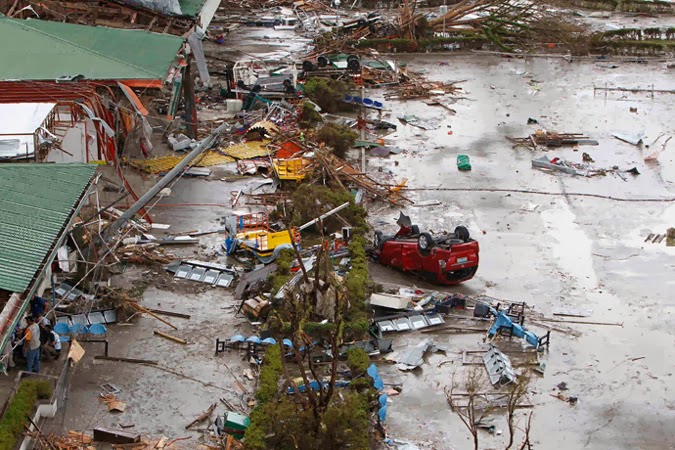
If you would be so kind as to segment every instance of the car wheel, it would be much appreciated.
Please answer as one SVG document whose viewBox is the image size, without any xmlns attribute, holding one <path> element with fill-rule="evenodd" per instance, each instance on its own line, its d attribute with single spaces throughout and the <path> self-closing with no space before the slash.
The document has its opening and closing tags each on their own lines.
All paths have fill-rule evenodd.
<svg viewBox="0 0 675 450">
<path fill-rule="evenodd" d="M 469 240 L 470 239 L 470 235 L 469 231 L 466 227 L 462 226 L 458 226 L 457 228 L 456 226 L 454 233 L 456 238 L 461 240 L 465 242 Z"/>
<path fill-rule="evenodd" d="M 327 66 L 329 62 L 328 58 L 324 56 L 319 56 L 317 60 L 317 63 L 318 67 L 322 68 Z"/>
<path fill-rule="evenodd" d="M 434 241 L 430 234 L 425 232 L 420 234 L 418 238 L 417 246 L 419 254 L 423 256 L 429 255 L 434 245 Z"/>
<path fill-rule="evenodd" d="M 314 65 L 311 61 L 307 60 L 302 62 L 302 67 L 305 72 L 309 72 L 313 70 L 314 70 Z"/>
</svg>

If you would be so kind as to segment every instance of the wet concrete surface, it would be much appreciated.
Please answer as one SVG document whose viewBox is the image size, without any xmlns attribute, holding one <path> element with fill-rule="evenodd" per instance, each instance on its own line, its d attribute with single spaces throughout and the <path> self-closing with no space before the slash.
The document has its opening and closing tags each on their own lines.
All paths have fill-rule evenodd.
<svg viewBox="0 0 675 450">
<path fill-rule="evenodd" d="M 621 202 L 595 198 L 567 196 L 563 193 L 589 193 L 628 198 L 673 198 L 673 149 L 664 151 L 657 164 L 645 164 L 642 157 L 651 152 L 613 139 L 610 133 L 645 129 L 650 143 L 661 133 L 671 133 L 672 99 L 664 97 L 593 95 L 593 85 L 646 86 L 645 80 L 672 90 L 672 77 L 662 64 L 624 65 L 610 71 L 589 63 L 571 64 L 553 60 L 513 60 L 414 56 L 410 68 L 421 68 L 432 80 L 465 80 L 466 98 L 453 105 L 456 117 L 417 101 L 391 104 L 392 116 L 408 114 L 439 123 L 440 129 L 428 132 L 404 125 L 389 140 L 410 153 L 379 160 L 369 159 L 369 172 L 381 167 L 407 179 L 410 187 L 522 189 L 550 192 L 558 195 L 476 192 L 410 191 L 411 197 L 420 203 L 438 199 L 440 206 L 404 208 L 421 229 L 452 231 L 456 225 L 466 224 L 481 244 L 481 263 L 476 277 L 458 288 L 445 290 L 526 302 L 549 317 L 557 305 L 593 310 L 593 316 L 579 320 L 623 323 L 623 327 L 568 325 L 581 333 L 579 338 L 552 331 L 550 351 L 541 356 L 547 365 L 545 376 L 532 382 L 533 419 L 531 436 L 536 448 L 672 448 L 674 412 L 672 398 L 672 331 L 668 324 L 672 322 L 673 248 L 642 242 L 650 231 L 663 233 L 675 220 L 674 202 Z M 416 442 L 421 448 L 473 448 L 465 428 L 448 407 L 442 388 L 451 385 L 452 373 L 467 374 L 459 352 L 481 348 L 483 335 L 427 334 L 411 333 L 395 337 L 394 349 L 412 345 L 429 336 L 449 350 L 448 356 L 433 355 L 417 374 L 402 373 L 390 366 L 382 369 L 385 382 L 403 382 L 402 394 L 393 398 L 388 409 L 388 429 L 391 435 Z M 615 176 L 587 178 L 549 174 L 530 168 L 530 160 L 543 153 L 513 147 L 503 136 L 525 136 L 542 125 L 527 126 L 528 117 L 536 118 L 548 130 L 583 132 L 600 141 L 600 145 L 550 151 L 545 154 L 581 163 L 581 152 L 589 152 L 598 167 L 638 167 L 642 175 L 624 180 Z M 430 287 L 391 270 L 374 266 L 370 273 L 391 285 Z M 505 448 L 506 422 L 502 415 L 493 413 L 504 436 L 495 438 L 482 431 L 480 448 Z M 580 397 L 575 407 L 549 395 L 562 380 L 571 388 L 565 394 Z M 456 170 L 455 160 L 458 153 L 469 154 L 474 169 L 466 174 Z M 393 223 L 397 210 L 391 209 L 370 218 L 375 224 Z M 532 96 L 528 78 L 537 80 L 538 94 Z M 442 359 L 453 359 L 453 363 L 436 368 Z M 638 108 L 638 115 L 629 112 L 630 105 Z M 540 335 L 546 330 L 531 326 Z"/>
<path fill-rule="evenodd" d="M 649 232 L 662 232 L 675 223 L 675 205 L 671 202 L 624 202 L 563 194 L 588 193 L 629 198 L 671 198 L 674 194 L 675 170 L 672 147 L 662 153 L 658 163 L 646 164 L 642 158 L 651 151 L 612 139 L 611 133 L 646 131 L 648 144 L 664 131 L 672 133 L 673 102 L 668 96 L 594 94 L 593 86 L 674 88 L 672 74 L 660 61 L 644 65 L 620 64 L 612 70 L 593 63 L 568 63 L 557 60 L 517 60 L 470 56 L 407 55 L 398 59 L 438 81 L 464 80 L 465 99 L 453 104 L 457 116 L 418 101 L 386 102 L 390 120 L 403 113 L 439 123 L 438 130 L 426 131 L 405 125 L 387 139 L 407 152 L 384 159 L 368 158 L 368 171 L 384 176 L 389 170 L 395 180 L 406 176 L 410 188 L 485 188 L 537 190 L 554 195 L 488 192 L 408 191 L 417 203 L 437 199 L 441 206 L 403 208 L 421 228 L 442 231 L 464 223 L 481 244 L 481 265 L 475 278 L 463 285 L 439 290 L 523 301 L 548 316 L 557 305 L 594 310 L 586 320 L 623 323 L 623 327 L 569 325 L 576 333 L 552 332 L 550 351 L 541 356 L 548 365 L 544 376 L 533 381 L 529 400 L 534 404 L 531 437 L 536 448 L 641 449 L 673 448 L 675 411 L 672 393 L 672 328 L 673 248 L 642 242 Z M 191 320 L 171 319 L 180 329 L 174 331 L 147 316 L 131 324 L 110 327 L 111 354 L 159 360 L 160 365 L 211 385 L 207 386 L 148 366 L 92 360 L 102 350 L 86 343 L 87 355 L 74 371 L 64 417 L 52 424 L 54 430 L 90 430 L 93 426 L 135 422 L 137 431 L 153 436 L 192 437 L 185 448 L 193 448 L 201 433 L 184 431 L 184 426 L 222 396 L 237 405 L 242 396 L 225 364 L 239 377 L 246 366 L 239 354 L 213 355 L 215 338 L 252 332 L 244 319 L 233 317 L 231 290 L 202 289 L 187 281 L 174 281 L 159 269 L 131 268 L 116 283 L 150 282 L 141 304 L 193 314 Z M 395 351 L 431 336 L 448 354 L 435 354 L 417 371 L 404 374 L 391 365 L 379 365 L 385 383 L 401 383 L 403 392 L 389 401 L 387 425 L 390 436 L 415 442 L 421 449 L 473 449 L 466 430 L 449 408 L 442 390 L 468 371 L 461 363 L 461 351 L 484 348 L 482 334 L 416 333 L 393 335 Z M 525 124 L 530 116 L 550 130 L 587 133 L 601 145 L 551 151 L 546 154 L 580 162 L 582 152 L 588 152 L 600 167 L 639 168 L 640 176 L 580 178 L 544 173 L 531 168 L 530 160 L 541 153 L 513 148 L 504 136 L 526 136 L 538 127 Z M 229 194 L 247 183 L 181 179 L 172 188 L 172 194 L 154 209 L 156 222 L 171 223 L 170 232 L 217 228 L 221 217 L 229 212 Z M 388 286 L 415 286 L 426 289 L 438 288 L 401 273 L 371 263 L 371 278 Z M 104 381 L 121 387 L 120 399 L 128 403 L 126 413 L 109 414 L 97 398 Z M 219 247 L 219 235 L 203 236 L 201 246 L 170 250 L 182 257 L 205 258 Z M 371 205 L 373 227 L 394 230 L 398 209 Z M 481 432 L 481 448 L 505 448 L 505 417 L 495 413 L 502 437 Z M 566 394 L 580 397 L 575 407 L 549 395 L 562 380 L 570 386 Z M 465 174 L 456 170 L 456 154 L 470 154 L 473 170 Z M 187 347 L 152 335 L 155 328 L 189 340 Z M 242 41 L 238 51 L 257 50 Z M 369 95 L 377 99 L 382 91 L 371 91 Z M 532 325 L 533 330 L 542 334 L 546 329 Z M 252 393 L 253 381 L 244 383 Z M 439 361 L 454 361 L 437 368 Z M 522 427 L 525 410 L 519 414 Z"/>
</svg>

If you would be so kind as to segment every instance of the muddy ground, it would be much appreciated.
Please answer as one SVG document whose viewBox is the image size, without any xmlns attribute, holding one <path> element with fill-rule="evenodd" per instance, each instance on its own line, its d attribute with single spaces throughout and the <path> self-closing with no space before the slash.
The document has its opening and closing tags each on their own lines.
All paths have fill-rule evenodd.
<svg viewBox="0 0 675 450">
<path fill-rule="evenodd" d="M 531 437 L 536 448 L 641 449 L 673 448 L 675 416 L 672 333 L 673 248 L 643 242 L 647 234 L 675 225 L 674 202 L 631 202 L 573 195 L 596 194 L 631 199 L 675 198 L 674 144 L 660 155 L 658 164 L 642 162 L 649 150 L 612 139 L 611 132 L 646 132 L 648 144 L 662 133 L 672 133 L 673 95 L 606 95 L 593 92 L 593 86 L 674 88 L 673 72 L 657 61 L 641 64 L 569 63 L 559 60 L 516 60 L 466 55 L 408 55 L 396 58 L 440 81 L 464 80 L 465 99 L 455 102 L 456 116 L 417 101 L 385 103 L 390 117 L 408 113 L 439 125 L 431 132 L 404 125 L 387 140 L 407 151 L 384 159 L 368 158 L 368 171 L 398 179 L 406 177 L 410 188 L 461 188 L 467 191 L 409 191 L 415 202 L 440 201 L 438 206 L 412 206 L 404 209 L 422 229 L 451 230 L 458 224 L 466 225 L 481 244 L 481 265 L 474 280 L 443 291 L 485 295 L 527 303 L 548 316 L 557 305 L 593 309 L 590 321 L 617 322 L 624 326 L 568 325 L 577 333 L 552 332 L 550 351 L 541 355 L 547 366 L 544 376 L 533 380 L 530 402 L 534 404 Z M 204 433 L 186 430 L 184 426 L 222 396 L 237 406 L 247 397 L 236 385 L 237 379 L 252 393 L 256 384 L 241 377 L 247 365 L 237 353 L 214 356 L 215 339 L 254 331 L 243 318 L 235 317 L 231 290 L 202 288 L 183 280 L 175 282 L 158 268 L 129 268 L 116 284 L 149 283 L 142 300 L 143 305 L 191 314 L 191 320 L 170 319 L 180 329 L 175 331 L 147 316 L 132 324 L 110 327 L 111 355 L 158 360 L 160 366 L 190 378 L 148 366 L 92 360 L 102 349 L 86 343 L 87 355 L 74 371 L 64 414 L 51 424 L 47 431 L 88 430 L 95 426 L 133 423 L 140 433 L 171 438 L 190 436 L 185 448 L 194 448 Z M 431 336 L 448 354 L 433 354 L 416 372 L 404 373 L 389 365 L 380 365 L 384 382 L 402 384 L 402 394 L 391 398 L 387 421 L 389 436 L 414 442 L 422 449 L 467 449 L 473 447 L 461 422 L 449 409 L 442 389 L 465 374 L 460 351 L 481 349 L 483 334 L 415 333 L 393 335 L 395 351 Z M 568 132 L 585 132 L 601 145 L 547 152 L 580 163 L 582 151 L 591 154 L 599 167 L 639 168 L 640 176 L 583 178 L 544 173 L 531 168 L 530 160 L 541 155 L 525 148 L 514 149 L 504 136 L 526 136 L 538 127 L 526 125 L 528 117 L 538 119 L 541 127 Z M 182 179 L 172 187 L 172 194 L 155 209 L 157 222 L 172 224 L 170 232 L 217 228 L 219 218 L 229 213 L 230 192 L 243 185 L 214 180 Z M 243 29 L 228 37 L 243 52 L 269 52 L 272 40 L 282 52 L 293 47 L 272 31 Z M 414 278 L 371 264 L 371 278 L 390 287 L 403 286 L 433 287 Z M 104 382 L 117 384 L 128 409 L 123 413 L 108 413 L 97 397 Z M 174 250 L 180 255 L 205 259 L 217 250 L 219 235 L 204 236 L 201 246 Z M 372 204 L 370 222 L 374 227 L 391 229 L 399 210 Z M 505 448 L 506 424 L 502 415 L 493 413 L 502 437 L 481 432 L 481 448 Z M 576 407 L 550 396 L 562 381 L 579 400 Z M 465 174 L 456 170 L 456 154 L 470 154 L 473 170 Z M 152 335 L 155 328 L 189 340 L 186 347 Z M 473 188 L 533 190 L 548 193 L 471 192 Z M 378 99 L 382 92 L 372 91 L 368 94 Z M 439 361 L 453 360 L 439 368 Z M 540 334 L 546 329 L 532 326 Z"/>
</svg>

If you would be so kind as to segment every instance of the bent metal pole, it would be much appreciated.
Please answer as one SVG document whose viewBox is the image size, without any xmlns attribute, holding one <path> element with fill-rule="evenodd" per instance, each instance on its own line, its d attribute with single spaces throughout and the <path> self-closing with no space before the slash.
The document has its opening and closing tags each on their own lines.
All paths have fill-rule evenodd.
<svg viewBox="0 0 675 450">
<path fill-rule="evenodd" d="M 229 126 L 227 123 L 223 123 L 209 136 L 201 141 L 197 147 L 191 152 L 178 164 L 163 177 L 149 190 L 140 198 L 116 221 L 109 226 L 105 233 L 106 240 L 110 239 L 118 230 L 148 203 L 165 187 L 175 178 L 197 157 L 212 146 L 218 136 L 225 128 Z"/>
</svg>

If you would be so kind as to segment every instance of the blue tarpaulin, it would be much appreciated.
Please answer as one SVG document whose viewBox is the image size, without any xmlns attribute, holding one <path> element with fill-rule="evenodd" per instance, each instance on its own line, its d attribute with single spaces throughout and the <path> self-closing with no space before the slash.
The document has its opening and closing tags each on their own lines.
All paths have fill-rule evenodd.
<svg viewBox="0 0 675 450">
<path fill-rule="evenodd" d="M 378 415 L 381 422 L 383 422 L 386 420 L 387 404 L 387 398 L 388 398 L 387 394 L 381 394 L 378 399 L 379 402 L 381 406 L 379 410 L 378 411 Z"/>
<path fill-rule="evenodd" d="M 373 364 L 371 364 L 367 370 L 367 374 L 373 379 L 374 384 L 374 388 L 378 390 L 378 391 L 383 389 L 384 385 L 382 380 L 379 375 L 379 373 L 377 367 Z"/>
</svg>

